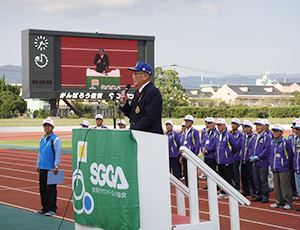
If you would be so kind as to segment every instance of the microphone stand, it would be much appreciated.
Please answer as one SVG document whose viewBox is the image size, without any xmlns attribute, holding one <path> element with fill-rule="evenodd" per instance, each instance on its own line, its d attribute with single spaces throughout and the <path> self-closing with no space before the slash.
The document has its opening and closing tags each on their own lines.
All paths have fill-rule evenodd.
<svg viewBox="0 0 300 230">
<path fill-rule="evenodd" d="M 113 119 L 114 129 L 116 129 L 116 117 L 115 106 L 116 96 L 117 92 L 115 90 L 113 98 Z"/>
</svg>

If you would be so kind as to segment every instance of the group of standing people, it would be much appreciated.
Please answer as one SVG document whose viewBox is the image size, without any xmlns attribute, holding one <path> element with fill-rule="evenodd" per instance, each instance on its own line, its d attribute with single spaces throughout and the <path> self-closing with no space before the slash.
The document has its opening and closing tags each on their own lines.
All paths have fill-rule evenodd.
<svg viewBox="0 0 300 230">
<path fill-rule="evenodd" d="M 284 130 L 282 125 L 276 124 L 269 131 L 269 124 L 268 120 L 258 119 L 254 122 L 256 133 L 252 132 L 253 124 L 249 120 L 245 120 L 241 123 L 238 118 L 233 118 L 231 122 L 231 130 L 226 129 L 228 126 L 226 120 L 222 118 L 216 120 L 211 117 L 205 118 L 205 128 L 200 132 L 192 127 L 194 119 L 192 115 L 186 115 L 181 132 L 177 133 L 173 130 L 173 124 L 171 120 L 166 121 L 166 131 L 169 141 L 169 155 L 170 169 L 178 179 L 184 177 L 186 185 L 188 186 L 187 169 L 186 159 L 181 157 L 180 146 L 185 146 L 201 159 L 231 185 L 241 192 L 245 196 L 251 196 L 251 201 L 256 202 L 269 203 L 269 192 L 275 190 L 276 203 L 270 205 L 271 208 L 282 208 L 289 211 L 293 206 L 293 200 L 298 200 L 297 191 L 300 197 L 300 119 L 295 119 L 292 125 L 293 134 L 289 135 L 288 140 L 283 137 Z M 217 198 L 229 198 L 225 191 L 221 190 Z M 242 126 L 242 131 L 238 131 L 240 126 Z"/>
</svg>

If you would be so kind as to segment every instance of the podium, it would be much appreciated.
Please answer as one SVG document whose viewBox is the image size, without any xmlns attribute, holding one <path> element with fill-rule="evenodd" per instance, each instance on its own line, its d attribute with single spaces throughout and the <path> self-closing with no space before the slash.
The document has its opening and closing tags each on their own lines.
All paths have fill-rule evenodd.
<svg viewBox="0 0 300 230">
<path fill-rule="evenodd" d="M 169 168 L 168 145 L 168 140 L 166 136 L 150 133 L 132 130 L 78 129 L 74 129 L 72 136 L 72 147 L 73 151 L 72 162 L 73 173 L 72 180 L 74 217 L 76 230 L 97 230 L 101 229 L 110 230 L 133 230 L 137 229 L 148 230 L 160 230 L 172 229 Z"/>
</svg>

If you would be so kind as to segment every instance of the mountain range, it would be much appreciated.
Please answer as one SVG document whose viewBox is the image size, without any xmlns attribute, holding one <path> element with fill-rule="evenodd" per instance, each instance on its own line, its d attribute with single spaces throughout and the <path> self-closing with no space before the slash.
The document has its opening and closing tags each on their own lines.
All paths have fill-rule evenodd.
<svg viewBox="0 0 300 230">
<path fill-rule="evenodd" d="M 229 76 L 215 77 L 204 77 L 196 76 L 180 77 L 180 81 L 182 86 L 186 89 L 200 89 L 200 84 L 213 84 L 218 86 L 222 86 L 224 84 L 247 85 L 255 85 L 258 78 L 262 78 L 262 75 L 227 75 Z M 0 66 L 0 76 L 1 78 L 4 74 L 6 83 L 22 83 L 22 66 L 6 65 L 4 66 Z M 278 82 L 286 82 L 290 83 L 295 82 L 300 83 L 300 74 L 279 74 L 275 73 L 269 75 L 269 78 Z"/>
</svg>

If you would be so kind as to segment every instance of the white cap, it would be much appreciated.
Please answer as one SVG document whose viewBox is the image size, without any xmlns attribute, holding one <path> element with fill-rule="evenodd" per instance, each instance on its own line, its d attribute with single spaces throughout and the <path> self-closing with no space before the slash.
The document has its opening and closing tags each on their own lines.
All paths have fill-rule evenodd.
<svg viewBox="0 0 300 230">
<path fill-rule="evenodd" d="M 184 119 L 185 120 L 190 121 L 194 121 L 194 117 L 191 115 L 186 115 Z"/>
<path fill-rule="evenodd" d="M 216 122 L 217 125 L 221 124 L 225 124 L 227 126 L 226 120 L 223 118 L 218 118 Z"/>
<path fill-rule="evenodd" d="M 293 122 L 292 124 L 295 124 L 300 122 L 300 119 L 296 118 Z"/>
<path fill-rule="evenodd" d="M 208 117 L 204 120 L 208 123 L 215 123 L 215 119 L 212 117 Z"/>
<path fill-rule="evenodd" d="M 264 124 L 265 125 L 269 125 L 269 121 L 266 119 L 263 120 Z"/>
<path fill-rule="evenodd" d="M 43 121 L 43 126 L 45 124 L 49 124 L 54 127 L 54 121 L 52 119 L 48 118 Z"/>
<path fill-rule="evenodd" d="M 257 119 L 254 123 L 254 125 L 258 124 L 261 125 L 265 125 L 264 121 L 261 119 Z"/>
<path fill-rule="evenodd" d="M 185 127 L 185 122 L 183 122 L 181 126 L 184 127 Z"/>
<path fill-rule="evenodd" d="M 240 125 L 240 120 L 237 118 L 233 118 L 231 122 L 232 123 L 234 123 Z"/>
<path fill-rule="evenodd" d="M 102 114 L 97 114 L 95 117 L 95 119 L 99 119 L 103 120 L 103 118 Z"/>
<path fill-rule="evenodd" d="M 300 129 L 300 122 L 297 122 L 295 125 L 296 130 L 297 129 Z"/>
<path fill-rule="evenodd" d="M 284 130 L 282 125 L 278 124 L 275 124 L 272 129 L 272 130 L 276 130 L 283 131 Z"/>
<path fill-rule="evenodd" d="M 244 120 L 242 125 L 244 126 L 248 126 L 252 128 L 252 122 L 248 120 Z"/>
<path fill-rule="evenodd" d="M 165 123 L 165 125 L 169 124 L 173 126 L 173 122 L 171 120 L 167 120 Z"/>
<path fill-rule="evenodd" d="M 118 125 L 121 124 L 126 126 L 126 122 L 124 120 L 120 120 L 118 123 Z"/>
<path fill-rule="evenodd" d="M 89 121 L 85 120 L 80 124 L 80 125 L 84 126 L 89 127 Z"/>
</svg>

